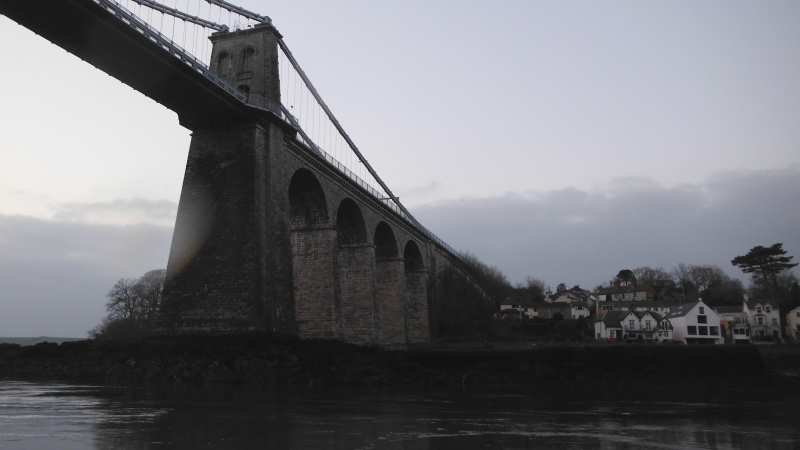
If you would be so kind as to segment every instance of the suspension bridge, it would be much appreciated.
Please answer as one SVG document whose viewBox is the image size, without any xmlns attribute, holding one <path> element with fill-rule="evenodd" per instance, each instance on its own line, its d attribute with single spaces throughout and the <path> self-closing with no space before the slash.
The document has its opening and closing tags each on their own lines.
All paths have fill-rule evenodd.
<svg viewBox="0 0 800 450">
<path fill-rule="evenodd" d="M 177 113 L 181 125 L 193 132 L 170 255 L 161 314 L 161 330 L 166 333 L 224 332 L 267 330 L 290 332 L 305 337 L 339 338 L 350 342 L 398 346 L 429 341 L 437 293 L 436 276 L 445 267 L 463 271 L 459 254 L 416 220 L 378 175 L 329 109 L 270 18 L 221 0 L 0 0 L 1 13 Z"/>
</svg>

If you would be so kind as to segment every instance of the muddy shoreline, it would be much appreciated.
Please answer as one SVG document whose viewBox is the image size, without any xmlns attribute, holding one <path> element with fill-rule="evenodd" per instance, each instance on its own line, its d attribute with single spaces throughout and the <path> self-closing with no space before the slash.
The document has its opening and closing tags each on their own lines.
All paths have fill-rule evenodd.
<svg viewBox="0 0 800 450">
<path fill-rule="evenodd" d="M 155 337 L 132 341 L 102 341 L 92 340 L 24 346 L 0 343 L 0 380 L 89 382 L 112 384 L 137 384 L 146 383 L 176 385 L 212 383 L 238 385 L 425 387 L 470 386 L 564 389 L 577 386 L 585 391 L 602 390 L 607 392 L 646 389 L 650 391 L 703 391 L 726 392 L 741 395 L 765 390 L 779 395 L 800 393 L 800 346 L 775 346 L 768 349 L 757 346 L 598 345 L 545 346 L 516 350 L 454 349 L 432 345 L 399 352 L 370 347 L 361 347 L 330 340 L 307 340 L 269 334 Z"/>
</svg>

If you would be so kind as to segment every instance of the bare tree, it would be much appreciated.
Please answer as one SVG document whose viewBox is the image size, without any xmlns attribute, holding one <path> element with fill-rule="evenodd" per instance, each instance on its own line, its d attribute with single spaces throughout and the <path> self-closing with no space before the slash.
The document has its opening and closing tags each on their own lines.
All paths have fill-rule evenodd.
<svg viewBox="0 0 800 450">
<path fill-rule="evenodd" d="M 652 284 L 658 281 L 672 281 L 673 279 L 671 273 L 660 267 L 654 268 L 647 266 L 642 266 L 634 269 L 632 271 L 636 279 L 638 284 L 643 285 Z"/>
<path fill-rule="evenodd" d="M 682 292 L 685 296 L 686 292 L 686 284 L 691 281 L 691 266 L 684 263 L 680 263 L 672 269 L 671 274 L 675 280 L 679 283 L 682 289 Z"/>
<path fill-rule="evenodd" d="M 106 296 L 108 300 L 106 306 L 108 313 L 101 323 L 89 332 L 90 336 L 96 338 L 132 338 L 146 335 L 152 330 L 160 306 L 164 283 L 165 269 L 151 270 L 137 279 L 122 278 L 117 281 Z"/>
<path fill-rule="evenodd" d="M 146 273 L 136 282 L 136 288 L 141 299 L 141 303 L 142 315 L 141 320 L 149 328 L 154 324 L 157 312 L 160 306 L 165 278 L 165 269 L 156 269 Z"/>
<path fill-rule="evenodd" d="M 106 296 L 109 299 L 106 305 L 109 319 L 136 321 L 141 311 L 141 298 L 139 294 L 137 284 L 139 279 L 121 278 L 115 284 Z"/>
<path fill-rule="evenodd" d="M 697 288 L 698 292 L 702 292 L 708 289 L 713 284 L 727 279 L 728 277 L 720 267 L 715 265 L 693 265 L 690 269 L 690 278 L 692 282 Z"/>
</svg>

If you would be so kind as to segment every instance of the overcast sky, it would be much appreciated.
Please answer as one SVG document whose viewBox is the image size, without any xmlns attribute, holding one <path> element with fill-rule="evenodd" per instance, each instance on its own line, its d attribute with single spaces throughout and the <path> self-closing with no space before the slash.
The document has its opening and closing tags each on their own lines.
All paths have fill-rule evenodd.
<svg viewBox="0 0 800 450">
<path fill-rule="evenodd" d="M 718 264 L 731 275 L 745 278 L 729 262 L 752 247 L 782 242 L 792 256 L 800 252 L 800 2 L 607 2 L 323 1 L 265 2 L 241 0 L 235 3 L 271 17 L 304 69 L 360 149 L 405 205 L 429 228 L 457 249 L 469 251 L 518 282 L 528 275 L 544 279 L 551 287 L 561 282 L 589 287 L 606 281 L 619 270 L 643 265 L 671 267 L 678 263 Z M 82 336 L 104 316 L 105 294 L 119 277 L 136 277 L 151 269 L 165 268 L 190 137 L 170 111 L 0 15 L 0 39 L 6 43 L 0 93 L 0 336 Z"/>
</svg>

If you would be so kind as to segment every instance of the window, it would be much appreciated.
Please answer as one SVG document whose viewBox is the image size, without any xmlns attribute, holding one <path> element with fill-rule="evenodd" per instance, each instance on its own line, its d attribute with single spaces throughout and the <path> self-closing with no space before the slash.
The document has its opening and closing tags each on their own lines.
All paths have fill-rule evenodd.
<svg viewBox="0 0 800 450">
<path fill-rule="evenodd" d="M 699 326 L 698 329 L 699 333 L 697 334 L 702 335 L 708 335 L 708 331 L 709 331 L 707 326 Z"/>
<path fill-rule="evenodd" d="M 221 52 L 218 57 L 218 61 L 217 72 L 220 75 L 225 78 L 230 78 L 232 60 L 227 52 Z"/>
<path fill-rule="evenodd" d="M 603 310 L 605 311 L 609 311 L 612 310 L 613 307 L 611 306 L 603 306 Z M 798 312 L 799 316 L 797 317 L 800 317 L 800 312 L 799 314 Z"/>
<path fill-rule="evenodd" d="M 247 47 L 242 53 L 243 71 L 246 72 L 250 72 L 254 70 L 255 49 L 251 47 Z"/>
<path fill-rule="evenodd" d="M 765 308 L 765 312 L 769 313 L 770 311 L 771 313 L 771 307 L 770 305 L 766 305 Z"/>
<path fill-rule="evenodd" d="M 699 324 L 703 324 L 707 323 L 707 316 L 703 315 L 698 315 L 697 317 L 697 321 Z"/>
<path fill-rule="evenodd" d="M 741 331 L 743 330 L 735 328 L 733 331 L 733 334 L 738 335 L 738 334 L 742 334 Z"/>
<path fill-rule="evenodd" d="M 796 313 L 796 317 L 800 318 L 800 311 Z"/>
<path fill-rule="evenodd" d="M 634 329 L 635 328 L 635 324 L 634 320 L 630 320 L 629 323 L 629 327 L 630 329 Z"/>
<path fill-rule="evenodd" d="M 762 309 L 761 306 L 757 306 L 756 309 L 757 313 L 762 313 Z"/>
<path fill-rule="evenodd" d="M 687 329 L 689 335 L 697 335 L 697 327 L 695 326 L 688 326 Z"/>
<path fill-rule="evenodd" d="M 705 314 L 704 311 L 704 307 L 699 307 L 699 314 Z"/>
<path fill-rule="evenodd" d="M 710 335 L 715 336 L 719 336 L 719 327 L 715 326 L 711 326 L 710 329 Z"/>
<path fill-rule="evenodd" d="M 650 330 L 651 328 L 651 322 L 650 320 L 646 320 L 645 323 L 645 328 L 646 330 Z"/>
<path fill-rule="evenodd" d="M 764 318 L 762 317 L 757 317 L 756 319 L 756 323 L 759 325 L 764 325 Z"/>
<path fill-rule="evenodd" d="M 776 318 L 772 318 L 772 322 L 771 320 L 773 326 L 777 326 L 777 320 Z"/>
</svg>

